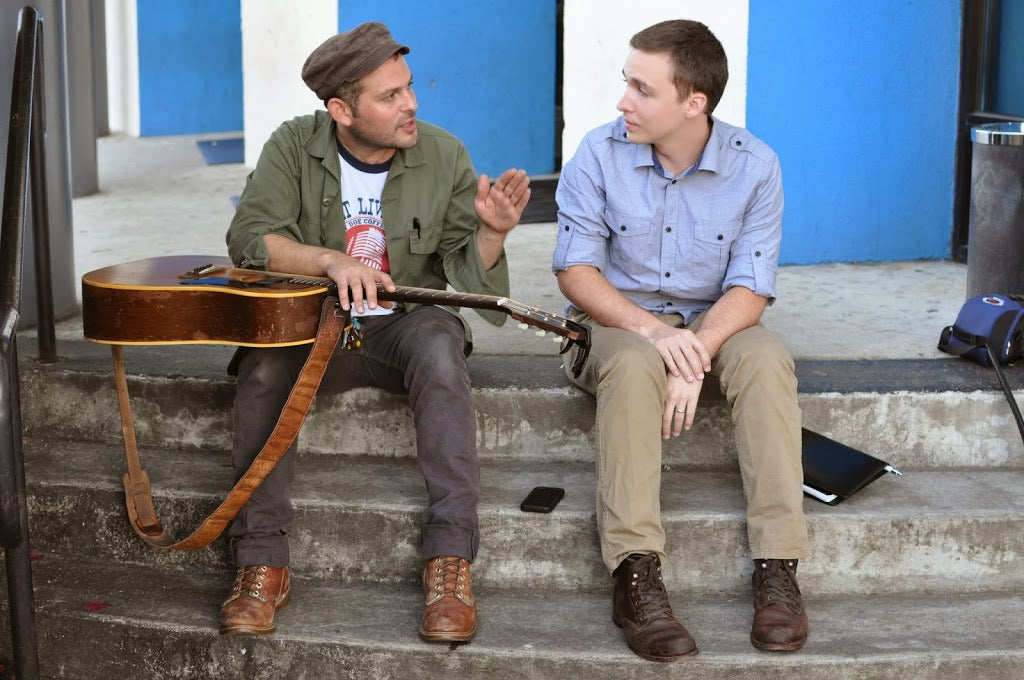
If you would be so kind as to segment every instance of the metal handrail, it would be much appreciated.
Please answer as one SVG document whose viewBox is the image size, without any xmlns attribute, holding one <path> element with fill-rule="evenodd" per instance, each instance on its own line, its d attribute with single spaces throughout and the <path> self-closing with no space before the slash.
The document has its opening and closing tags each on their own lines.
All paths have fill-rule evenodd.
<svg viewBox="0 0 1024 680">
<path fill-rule="evenodd" d="M 22 274 L 22 247 L 27 215 L 27 199 L 31 173 L 31 186 L 35 245 L 37 252 L 42 251 L 35 261 L 46 259 L 41 273 L 37 267 L 37 279 L 50 277 L 43 142 L 44 125 L 43 94 L 42 20 L 35 8 L 25 6 L 20 12 L 14 67 L 6 169 L 0 228 L 0 315 L 0 543 L 5 551 L 15 678 L 38 679 L 38 658 L 33 599 L 27 505 L 21 425 L 16 333 L 18 325 Z M 49 331 L 44 330 L 44 317 L 40 315 L 40 346 L 47 342 L 41 335 L 52 332 L 52 293 L 48 279 L 38 296 L 50 298 L 40 304 L 40 310 L 49 309 Z"/>
</svg>

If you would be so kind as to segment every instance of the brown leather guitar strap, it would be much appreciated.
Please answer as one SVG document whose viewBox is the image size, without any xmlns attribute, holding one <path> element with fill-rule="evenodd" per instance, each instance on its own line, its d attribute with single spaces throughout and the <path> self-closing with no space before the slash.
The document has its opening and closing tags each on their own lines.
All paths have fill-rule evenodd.
<svg viewBox="0 0 1024 680">
<path fill-rule="evenodd" d="M 176 542 L 167 534 L 156 515 L 152 500 L 150 482 L 140 464 L 127 386 L 121 345 L 111 345 L 127 465 L 127 471 L 123 478 L 126 506 L 132 528 L 140 538 L 151 546 L 173 550 L 192 550 L 204 547 L 217 538 L 287 451 L 295 439 L 318 389 L 327 365 L 348 322 L 349 314 L 340 310 L 335 297 L 327 297 L 323 304 L 317 334 L 310 353 L 290 393 L 276 425 L 263 448 L 220 506 L 188 537 Z"/>
</svg>

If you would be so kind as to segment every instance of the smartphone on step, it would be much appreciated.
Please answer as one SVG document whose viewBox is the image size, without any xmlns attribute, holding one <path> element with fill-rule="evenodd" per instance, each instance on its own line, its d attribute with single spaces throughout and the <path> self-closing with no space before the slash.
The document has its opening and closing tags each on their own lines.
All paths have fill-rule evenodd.
<svg viewBox="0 0 1024 680">
<path fill-rule="evenodd" d="M 555 487 L 547 487 L 539 486 L 531 490 L 521 504 L 521 510 L 525 512 L 533 512 L 550 513 L 564 496 L 564 489 Z"/>
</svg>

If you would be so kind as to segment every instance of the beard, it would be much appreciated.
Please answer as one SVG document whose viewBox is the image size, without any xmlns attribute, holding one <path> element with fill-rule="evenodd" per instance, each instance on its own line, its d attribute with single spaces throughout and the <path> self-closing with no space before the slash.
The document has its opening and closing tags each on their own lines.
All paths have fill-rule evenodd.
<svg viewBox="0 0 1024 680">
<path fill-rule="evenodd" d="M 354 141 L 365 148 L 382 150 L 389 149 L 406 149 L 415 146 L 418 139 L 418 130 L 414 128 L 411 134 L 397 127 L 389 130 L 380 130 L 364 123 L 360 117 L 356 116 L 352 120 L 352 124 L 348 126 L 347 131 Z"/>
</svg>

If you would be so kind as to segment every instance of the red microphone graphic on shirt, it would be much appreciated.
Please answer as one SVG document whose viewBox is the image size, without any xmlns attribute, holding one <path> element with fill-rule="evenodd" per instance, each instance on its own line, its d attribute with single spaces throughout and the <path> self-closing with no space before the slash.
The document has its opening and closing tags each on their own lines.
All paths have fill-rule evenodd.
<svg viewBox="0 0 1024 680">
<path fill-rule="evenodd" d="M 358 199 L 361 209 L 350 214 L 346 206 L 346 250 L 349 255 L 358 259 L 368 266 L 386 273 L 390 273 L 390 265 L 387 252 L 387 242 L 379 207 L 375 210 L 373 204 L 380 201 L 369 200 L 370 207 L 362 210 L 363 200 Z"/>
</svg>

